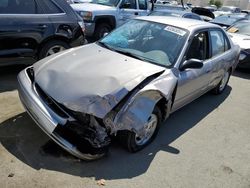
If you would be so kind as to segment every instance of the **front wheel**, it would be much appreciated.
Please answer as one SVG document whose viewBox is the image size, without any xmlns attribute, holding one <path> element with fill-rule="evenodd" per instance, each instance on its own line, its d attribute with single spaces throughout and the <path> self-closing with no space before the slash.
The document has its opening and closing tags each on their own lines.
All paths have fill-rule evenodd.
<svg viewBox="0 0 250 188">
<path fill-rule="evenodd" d="M 131 131 L 125 131 L 121 132 L 118 136 L 122 144 L 123 145 L 131 152 L 136 152 L 142 149 L 154 140 L 159 130 L 160 125 L 161 121 L 162 118 L 161 113 L 158 107 L 155 107 L 155 108 L 150 116 L 146 125 L 144 126 L 145 132 L 142 136 L 141 134 L 140 136 L 135 133 Z"/>
<path fill-rule="evenodd" d="M 100 23 L 102 24 L 98 24 L 96 28 L 95 33 L 94 35 L 96 40 L 98 40 L 103 37 L 106 33 L 110 33 L 112 29 L 110 25 L 105 23 Z"/>
<path fill-rule="evenodd" d="M 223 93 L 223 92 L 225 89 L 228 83 L 231 73 L 231 71 L 229 70 L 225 72 L 222 79 L 219 83 L 212 91 L 213 93 L 217 95 Z"/>
</svg>

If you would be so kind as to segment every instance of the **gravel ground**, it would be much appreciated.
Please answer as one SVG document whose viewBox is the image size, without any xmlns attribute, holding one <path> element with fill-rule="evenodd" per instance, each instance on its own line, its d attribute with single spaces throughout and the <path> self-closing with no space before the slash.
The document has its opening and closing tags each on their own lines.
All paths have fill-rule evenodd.
<svg viewBox="0 0 250 188">
<path fill-rule="evenodd" d="M 73 157 L 54 144 L 35 124 L 23 109 L 18 97 L 16 79 L 16 75 L 23 67 L 9 67 L 0 69 L 0 187 L 31 187 L 80 187 L 99 187 L 103 185 L 107 187 L 116 187 L 133 188 L 142 187 L 146 188 L 159 187 L 183 187 L 198 188 L 203 187 L 250 188 L 250 104 L 249 100 L 250 94 L 250 73 L 237 72 L 231 77 L 229 85 L 223 94 L 219 96 L 207 94 L 171 115 L 169 119 L 163 123 L 159 135 L 152 144 L 140 152 L 133 154 L 129 153 L 115 143 L 111 146 L 109 155 L 101 160 L 90 162 L 81 161 Z"/>
</svg>

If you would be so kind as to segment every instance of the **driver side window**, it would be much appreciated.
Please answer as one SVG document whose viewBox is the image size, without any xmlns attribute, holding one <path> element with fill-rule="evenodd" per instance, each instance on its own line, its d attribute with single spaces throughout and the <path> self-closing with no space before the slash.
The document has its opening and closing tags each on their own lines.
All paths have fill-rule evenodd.
<svg viewBox="0 0 250 188">
<path fill-rule="evenodd" d="M 206 32 L 201 32 L 197 34 L 196 34 L 193 39 L 189 47 L 188 51 L 186 55 L 186 58 L 187 60 L 192 59 L 205 60 L 209 58 L 209 50 L 208 37 L 208 33 Z"/>
<path fill-rule="evenodd" d="M 127 9 L 136 9 L 136 1 L 134 0 L 123 0 L 120 6 L 120 8 Z"/>
</svg>

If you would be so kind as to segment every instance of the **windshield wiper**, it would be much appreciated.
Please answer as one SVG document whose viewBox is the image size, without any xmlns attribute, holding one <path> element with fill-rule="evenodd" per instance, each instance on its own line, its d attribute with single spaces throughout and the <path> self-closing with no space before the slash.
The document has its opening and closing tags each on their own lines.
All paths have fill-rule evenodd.
<svg viewBox="0 0 250 188">
<path fill-rule="evenodd" d="M 115 51 L 124 55 L 126 55 L 130 57 L 131 57 L 144 61 L 154 64 L 159 65 L 157 62 L 151 60 L 136 54 L 134 54 L 130 52 L 117 49 L 115 49 Z"/>
<path fill-rule="evenodd" d="M 122 54 L 125 55 L 136 58 L 141 60 L 139 57 L 134 54 L 131 53 L 126 51 L 121 50 L 114 48 L 113 48 L 109 45 L 103 42 L 99 41 L 98 40 L 98 44 L 102 45 L 101 46 L 111 50 Z"/>
</svg>

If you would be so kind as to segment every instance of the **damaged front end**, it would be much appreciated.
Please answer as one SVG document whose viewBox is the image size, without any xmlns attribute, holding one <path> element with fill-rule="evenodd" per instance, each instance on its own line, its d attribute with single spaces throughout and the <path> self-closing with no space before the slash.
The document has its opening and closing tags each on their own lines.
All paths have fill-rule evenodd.
<svg viewBox="0 0 250 188">
<path fill-rule="evenodd" d="M 45 93 L 34 81 L 33 75 L 34 76 L 33 70 L 31 67 L 24 70 L 18 75 L 19 89 L 19 95 L 22 102 L 25 108 L 30 115 L 43 131 L 58 144 L 66 150 L 77 157 L 81 159 L 88 160 L 92 160 L 97 159 L 103 156 L 107 153 L 110 140 L 106 131 L 102 124 L 102 121 L 92 115 L 85 114 L 77 112 L 71 111 L 62 106 Z"/>
</svg>

